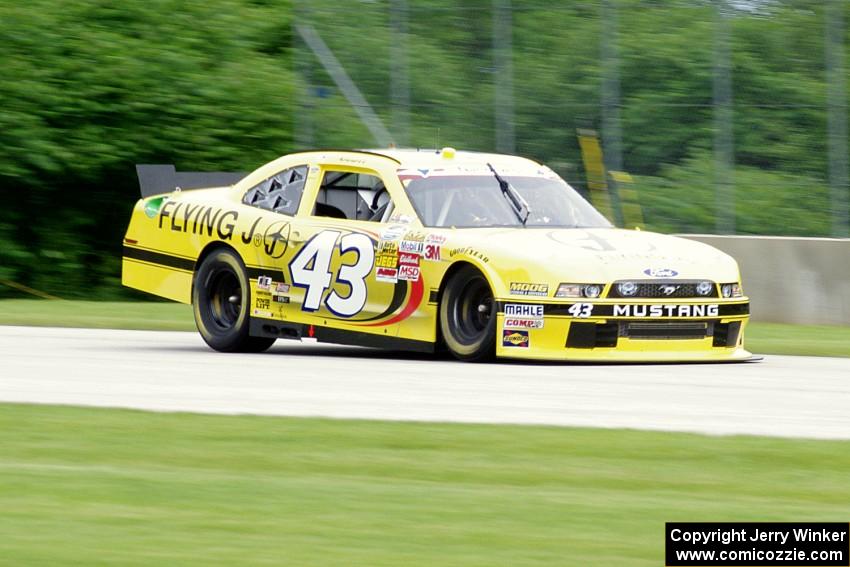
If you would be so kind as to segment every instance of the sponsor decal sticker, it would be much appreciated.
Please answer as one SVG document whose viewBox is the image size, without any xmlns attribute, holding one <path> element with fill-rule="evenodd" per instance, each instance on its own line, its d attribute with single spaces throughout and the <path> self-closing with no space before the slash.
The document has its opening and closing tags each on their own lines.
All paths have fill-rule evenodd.
<svg viewBox="0 0 850 567">
<path fill-rule="evenodd" d="M 379 281 L 391 283 L 396 283 L 398 280 L 398 270 L 394 267 L 390 268 L 386 267 L 379 267 L 376 269 L 375 276 L 376 280 Z"/>
<path fill-rule="evenodd" d="M 529 332 L 524 330 L 504 330 L 502 336 L 502 341 L 503 347 L 520 348 L 528 348 L 530 344 Z"/>
<path fill-rule="evenodd" d="M 270 290 L 272 283 L 272 278 L 268 276 L 261 276 L 257 278 L 257 287 L 258 289 L 267 291 Z"/>
<path fill-rule="evenodd" d="M 510 294 L 514 295 L 533 296 L 539 296 L 543 297 L 548 296 L 548 284 L 529 283 L 519 282 L 510 282 Z"/>
<path fill-rule="evenodd" d="M 658 277 L 662 278 L 675 277 L 678 275 L 678 272 L 672 269 L 666 268 L 649 268 L 645 269 L 643 273 L 651 277 Z"/>
<path fill-rule="evenodd" d="M 394 241 L 398 240 L 407 232 L 407 228 L 403 226 L 391 226 L 386 228 L 381 231 L 380 240 L 383 241 Z"/>
<path fill-rule="evenodd" d="M 506 304 L 504 309 L 505 315 L 503 326 L 506 329 L 538 329 L 544 327 L 544 309 L 543 305 L 527 304 Z"/>
<path fill-rule="evenodd" d="M 273 301 L 279 303 L 286 304 L 290 303 L 290 299 L 288 296 L 278 295 L 273 295 L 272 297 Z"/>
<path fill-rule="evenodd" d="M 278 293 L 288 293 L 290 290 L 290 286 L 289 284 L 281 283 L 277 283 L 275 288 L 275 292 Z"/>
<path fill-rule="evenodd" d="M 411 216 L 398 213 L 394 213 L 389 220 L 392 223 L 399 223 L 408 224 L 414 220 Z"/>
<path fill-rule="evenodd" d="M 271 311 L 254 308 L 252 314 L 255 316 L 270 318 L 272 317 L 272 315 Z"/>
<path fill-rule="evenodd" d="M 258 298 L 255 301 L 255 307 L 258 309 L 268 309 L 270 306 L 270 299 Z"/>
<path fill-rule="evenodd" d="M 401 265 L 416 266 L 417 268 L 420 264 L 420 256 L 418 255 L 407 253 L 400 253 L 398 259 L 398 263 Z"/>
<path fill-rule="evenodd" d="M 441 261 L 441 246 L 438 244 L 426 244 L 424 248 L 424 255 L 426 260 L 435 261 Z"/>
<path fill-rule="evenodd" d="M 427 234 L 425 241 L 426 243 L 437 244 L 441 244 L 445 243 L 447 238 L 445 236 L 436 234 Z"/>
<path fill-rule="evenodd" d="M 398 279 L 402 280 L 413 281 L 418 281 L 420 277 L 420 268 L 416 266 L 405 265 L 401 265 L 398 269 Z"/>
<path fill-rule="evenodd" d="M 544 328 L 544 319 L 540 318 L 518 318 L 513 317 L 504 319 L 504 329 L 540 329 Z"/>
<path fill-rule="evenodd" d="M 543 317 L 544 313 L 544 309 L 543 305 L 531 304 L 506 304 L 504 310 L 506 316 L 538 317 Z"/>
</svg>

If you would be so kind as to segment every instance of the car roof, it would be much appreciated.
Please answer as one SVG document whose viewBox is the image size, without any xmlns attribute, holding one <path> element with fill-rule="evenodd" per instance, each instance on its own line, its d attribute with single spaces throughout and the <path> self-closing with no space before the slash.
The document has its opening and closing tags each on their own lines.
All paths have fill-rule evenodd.
<svg viewBox="0 0 850 567">
<path fill-rule="evenodd" d="M 537 162 L 522 157 L 504 154 L 469 151 L 457 151 L 452 148 L 432 149 L 392 149 L 370 149 L 365 151 L 387 156 L 399 162 L 402 168 L 433 167 L 449 165 L 473 165 L 484 166 L 488 163 L 518 167 L 539 166 Z"/>
</svg>

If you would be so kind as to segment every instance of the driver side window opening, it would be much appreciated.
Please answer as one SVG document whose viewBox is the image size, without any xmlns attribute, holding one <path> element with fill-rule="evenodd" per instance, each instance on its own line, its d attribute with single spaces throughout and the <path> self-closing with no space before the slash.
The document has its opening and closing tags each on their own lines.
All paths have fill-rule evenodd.
<svg viewBox="0 0 850 567">
<path fill-rule="evenodd" d="M 394 206 L 381 178 L 375 175 L 341 171 L 325 171 L 312 214 L 317 217 L 323 217 L 376 222 L 383 222 L 390 217 Z"/>
</svg>

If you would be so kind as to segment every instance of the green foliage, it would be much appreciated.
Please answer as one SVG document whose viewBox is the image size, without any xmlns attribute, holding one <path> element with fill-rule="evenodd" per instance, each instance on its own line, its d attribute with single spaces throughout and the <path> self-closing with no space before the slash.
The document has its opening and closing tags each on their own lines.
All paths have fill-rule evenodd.
<svg viewBox="0 0 850 567">
<path fill-rule="evenodd" d="M 32 0 L 28 2 L 0 2 L 0 188 L 5 202 L 0 211 L 0 276 L 65 297 L 119 297 L 120 239 L 137 192 L 135 163 L 174 163 L 181 170 L 248 170 L 295 149 L 295 131 L 309 132 L 314 147 L 371 147 L 376 141 L 294 31 L 292 0 L 123 0 Z M 827 185 L 823 4 L 814 0 L 774 0 L 741 4 L 732 14 L 736 211 L 740 233 L 828 235 L 830 218 Z M 688 232 L 714 229 L 712 68 L 715 8 L 709 1 L 620 0 L 616 42 L 619 46 L 624 169 L 634 174 L 650 228 Z M 513 2 L 512 24 L 515 127 L 518 152 L 551 164 L 575 186 L 585 185 L 576 128 L 600 128 L 600 41 L 606 31 L 599 2 L 552 3 L 529 0 Z M 411 88 L 410 143 L 414 146 L 493 150 L 495 138 L 493 107 L 497 76 L 493 54 L 492 1 L 412 0 L 408 4 L 407 54 Z M 392 112 L 390 59 L 393 49 L 387 0 L 352 0 L 344 11 L 332 0 L 298 0 L 298 22 L 314 26 L 390 130 L 398 133 Z"/>
</svg>

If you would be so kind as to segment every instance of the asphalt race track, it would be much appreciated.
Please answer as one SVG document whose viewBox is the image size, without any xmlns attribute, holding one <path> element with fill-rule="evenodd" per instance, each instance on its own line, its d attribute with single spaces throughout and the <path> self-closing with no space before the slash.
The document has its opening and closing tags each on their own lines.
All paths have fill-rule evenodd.
<svg viewBox="0 0 850 567">
<path fill-rule="evenodd" d="M 663 365 L 463 364 L 446 359 L 359 348 L 280 341 L 266 354 L 234 355 L 211 352 L 196 333 L 22 327 L 0 326 L 0 401 L 133 408 L 150 410 L 427 421 L 540 424 L 667 430 L 722 434 L 752 434 L 791 437 L 850 439 L 850 359 L 770 356 L 760 363 Z"/>
</svg>

